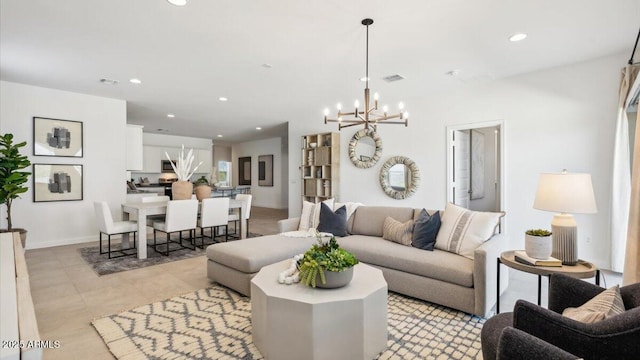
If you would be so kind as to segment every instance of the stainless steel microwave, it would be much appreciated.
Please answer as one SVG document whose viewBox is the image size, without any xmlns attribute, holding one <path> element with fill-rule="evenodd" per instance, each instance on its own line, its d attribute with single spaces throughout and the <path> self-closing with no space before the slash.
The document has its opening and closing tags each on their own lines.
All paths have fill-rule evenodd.
<svg viewBox="0 0 640 360">
<path fill-rule="evenodd" d="M 161 172 L 166 173 L 174 173 L 174 170 L 172 166 L 171 161 L 167 160 L 161 160 Z M 174 160 L 172 160 L 174 164 L 175 163 L 177 166 L 177 162 Z"/>
</svg>

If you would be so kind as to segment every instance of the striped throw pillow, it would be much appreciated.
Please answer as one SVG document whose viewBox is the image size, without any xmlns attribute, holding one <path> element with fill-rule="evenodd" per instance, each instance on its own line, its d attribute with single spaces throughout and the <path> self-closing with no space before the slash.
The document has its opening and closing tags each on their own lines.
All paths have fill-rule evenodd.
<svg viewBox="0 0 640 360">
<path fill-rule="evenodd" d="M 441 225 L 436 238 L 435 248 L 458 254 L 468 258 L 473 259 L 475 249 L 491 238 L 494 234 L 501 218 L 505 212 L 486 212 L 472 211 L 454 204 L 448 203 L 441 217 Z"/>
<path fill-rule="evenodd" d="M 402 223 L 390 217 L 386 217 L 383 227 L 383 239 L 392 241 L 404 245 L 411 246 L 413 235 L 413 229 L 414 225 L 413 220 L 409 220 L 404 223 Z"/>
<path fill-rule="evenodd" d="M 618 285 L 617 285 L 602 292 L 581 306 L 576 308 L 567 308 L 563 311 L 562 315 L 577 321 L 588 323 L 592 323 L 600 321 L 612 316 L 623 313 L 625 310 Z"/>
</svg>

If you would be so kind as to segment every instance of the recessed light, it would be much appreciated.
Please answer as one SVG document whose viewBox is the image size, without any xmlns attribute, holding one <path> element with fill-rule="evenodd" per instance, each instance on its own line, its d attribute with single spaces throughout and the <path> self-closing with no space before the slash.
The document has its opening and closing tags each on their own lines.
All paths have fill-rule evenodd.
<svg viewBox="0 0 640 360">
<path fill-rule="evenodd" d="M 137 85 L 142 83 L 142 81 L 140 79 L 136 78 L 132 78 L 128 81 L 130 81 L 130 83 L 135 84 Z"/>
<path fill-rule="evenodd" d="M 175 118 L 175 114 L 170 113 L 166 115 L 168 116 L 166 117 L 171 118 Z"/>
<path fill-rule="evenodd" d="M 223 102 L 228 101 L 228 98 L 224 97 L 219 97 L 218 100 Z"/>
<path fill-rule="evenodd" d="M 222 138 L 224 136 L 222 134 L 218 134 L 217 136 L 218 138 Z"/>
<path fill-rule="evenodd" d="M 120 82 L 118 80 L 103 78 L 102 77 L 99 81 L 104 84 L 111 85 L 116 85 Z"/>
<path fill-rule="evenodd" d="M 527 34 L 521 33 L 516 33 L 509 37 L 509 41 L 514 42 L 518 42 L 524 40 L 527 36 Z"/>
<path fill-rule="evenodd" d="M 262 130 L 262 128 L 260 127 L 256 127 L 256 130 Z"/>
<path fill-rule="evenodd" d="M 187 4 L 187 0 L 166 0 L 173 5 L 178 6 L 185 6 Z"/>
</svg>

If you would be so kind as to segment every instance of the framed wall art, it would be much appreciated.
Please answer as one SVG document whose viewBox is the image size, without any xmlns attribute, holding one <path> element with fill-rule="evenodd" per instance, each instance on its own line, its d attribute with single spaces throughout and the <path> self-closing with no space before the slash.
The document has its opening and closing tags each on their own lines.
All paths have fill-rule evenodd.
<svg viewBox="0 0 640 360">
<path fill-rule="evenodd" d="M 76 201 L 83 199 L 83 166 L 74 164 L 33 164 L 33 202 Z"/>
<path fill-rule="evenodd" d="M 273 186 L 273 155 L 260 155 L 258 158 L 259 171 L 258 184 L 260 186 L 270 187 Z"/>
<path fill-rule="evenodd" d="M 238 168 L 239 172 L 238 183 L 240 185 L 251 185 L 251 157 L 241 157 L 237 160 L 239 165 Z"/>
<path fill-rule="evenodd" d="M 70 157 L 83 157 L 83 123 L 79 121 L 66 120 L 37 117 L 33 117 L 33 152 L 34 156 L 47 156 Z"/>
</svg>

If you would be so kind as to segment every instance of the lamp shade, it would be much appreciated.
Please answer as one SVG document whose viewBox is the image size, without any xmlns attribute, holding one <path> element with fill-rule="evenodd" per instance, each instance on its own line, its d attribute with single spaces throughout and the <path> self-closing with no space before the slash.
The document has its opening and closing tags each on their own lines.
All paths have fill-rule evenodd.
<svg viewBox="0 0 640 360">
<path fill-rule="evenodd" d="M 580 173 L 544 173 L 540 174 L 538 186 L 533 207 L 540 210 L 563 213 L 596 213 L 597 209 L 590 174 Z"/>
</svg>

